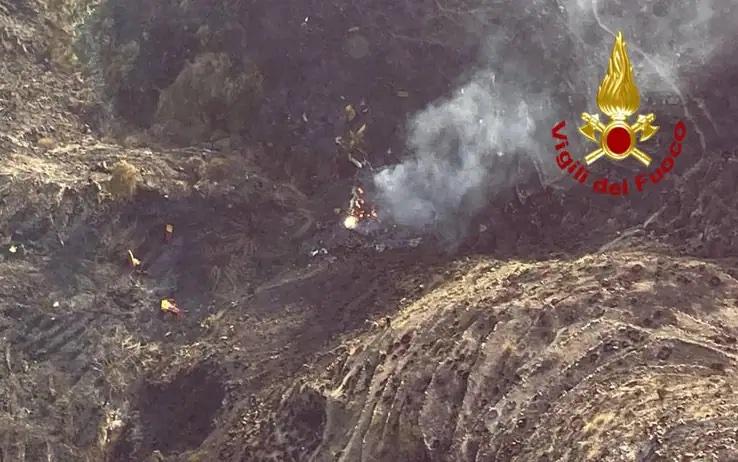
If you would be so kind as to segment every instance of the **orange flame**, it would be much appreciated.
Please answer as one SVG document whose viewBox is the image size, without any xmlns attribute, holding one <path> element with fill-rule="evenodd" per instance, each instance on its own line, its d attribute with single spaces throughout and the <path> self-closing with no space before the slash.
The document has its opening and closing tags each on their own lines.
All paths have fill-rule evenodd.
<svg viewBox="0 0 738 462">
<path fill-rule="evenodd" d="M 360 222 L 370 219 L 376 219 L 378 215 L 375 207 L 367 204 L 364 198 L 365 191 L 360 187 L 355 187 L 352 193 L 352 197 L 349 206 L 349 211 L 347 216 L 344 220 L 344 226 L 349 229 L 354 229 L 358 226 Z"/>
</svg>

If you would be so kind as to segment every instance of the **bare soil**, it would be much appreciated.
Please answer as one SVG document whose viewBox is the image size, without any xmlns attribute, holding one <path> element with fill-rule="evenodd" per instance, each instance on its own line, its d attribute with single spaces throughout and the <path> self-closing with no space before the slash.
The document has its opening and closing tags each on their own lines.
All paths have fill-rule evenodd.
<svg viewBox="0 0 738 462">
<path fill-rule="evenodd" d="M 114 133 L 103 132 L 105 103 L 89 75 L 51 60 L 48 22 L 57 12 L 38 0 L 0 1 L 0 22 L 5 49 L 0 71 L 0 461 L 356 461 L 735 460 L 738 405 L 736 376 L 738 335 L 738 201 L 735 188 L 738 160 L 733 153 L 697 157 L 666 185 L 667 195 L 617 205 L 568 190 L 536 188 L 529 198 L 514 193 L 494 198 L 475 225 L 486 225 L 451 252 L 431 236 L 415 236 L 396 228 L 365 236 L 343 229 L 333 209 L 345 207 L 351 183 L 332 167 L 304 177 L 276 171 L 274 160 L 294 152 L 247 137 L 175 147 L 156 133 L 119 122 Z M 131 199 L 110 193 L 111 167 L 124 158 L 140 175 Z M 159 309 L 162 298 L 171 298 L 184 313 L 175 317 Z M 437 82 L 425 88 L 431 94 L 444 86 Z M 142 263 L 130 265 L 128 250 Z"/>
</svg>

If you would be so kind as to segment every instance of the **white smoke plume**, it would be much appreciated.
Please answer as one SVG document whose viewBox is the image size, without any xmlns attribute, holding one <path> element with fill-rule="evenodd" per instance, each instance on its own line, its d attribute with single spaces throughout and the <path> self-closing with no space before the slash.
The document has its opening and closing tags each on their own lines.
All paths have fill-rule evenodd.
<svg viewBox="0 0 738 462">
<path fill-rule="evenodd" d="M 470 206 L 473 210 L 485 198 L 488 191 L 511 185 L 513 179 L 499 168 L 498 157 L 524 149 L 529 153 L 536 152 L 541 148 L 533 138 L 537 127 L 535 120 L 540 119 L 543 111 L 543 103 L 526 103 L 516 89 L 508 84 L 495 84 L 494 74 L 480 75 L 449 98 L 432 105 L 414 117 L 411 123 L 408 145 L 413 155 L 404 162 L 379 172 L 374 179 L 383 209 L 390 210 L 397 224 L 418 227 L 450 220 L 467 219 L 462 212 Z M 442 231 L 454 232 L 453 226 Z"/>
<path fill-rule="evenodd" d="M 451 234 L 463 232 L 465 222 L 485 205 L 491 196 L 521 180 L 516 169 L 516 156 L 522 156 L 534 166 L 543 183 L 562 177 L 552 160 L 551 126 L 561 118 L 578 125 L 580 112 L 596 110 L 595 93 L 605 71 L 615 33 L 623 30 L 642 96 L 653 92 L 678 98 L 682 113 L 674 115 L 688 119 L 698 128 L 703 146 L 705 142 L 704 127 L 713 119 L 697 90 L 688 87 L 690 70 L 708 65 L 714 55 L 737 35 L 738 9 L 728 0 L 647 1 L 637 2 L 566 0 L 560 2 L 536 1 L 526 8 L 508 8 L 483 50 L 478 72 L 461 88 L 412 117 L 409 123 L 408 154 L 403 163 L 385 168 L 374 176 L 380 210 L 398 224 L 421 228 L 432 227 Z M 575 127 L 567 125 L 568 134 L 573 138 Z"/>
</svg>

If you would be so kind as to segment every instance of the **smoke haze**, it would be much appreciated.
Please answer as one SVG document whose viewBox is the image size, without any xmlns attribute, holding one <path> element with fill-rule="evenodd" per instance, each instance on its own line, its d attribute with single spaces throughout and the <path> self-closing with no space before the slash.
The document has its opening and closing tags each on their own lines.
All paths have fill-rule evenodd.
<svg viewBox="0 0 738 462">
<path fill-rule="evenodd" d="M 499 157 L 523 149 L 533 153 L 540 147 L 532 136 L 538 128 L 535 121 L 541 119 L 543 105 L 526 103 L 509 84 L 495 84 L 494 74 L 480 75 L 450 97 L 434 104 L 412 118 L 408 147 L 415 154 L 404 162 L 379 172 L 375 178 L 383 208 L 391 210 L 396 223 L 420 228 L 432 223 L 443 224 L 443 231 L 454 232 L 453 222 L 470 216 L 462 217 L 469 208 L 476 210 L 489 191 L 512 185 L 511 178 L 496 174 Z"/>
<path fill-rule="evenodd" d="M 512 174 L 520 156 L 533 166 L 543 184 L 562 176 L 552 160 L 551 125 L 565 118 L 570 136 L 582 111 L 596 112 L 595 93 L 605 71 L 615 32 L 623 31 L 642 99 L 648 94 L 668 95 L 679 100 L 680 113 L 674 115 L 688 120 L 696 127 L 703 149 L 706 142 L 705 127 L 714 126 L 713 118 L 701 98 L 699 89 L 689 87 L 693 71 L 710 64 L 711 58 L 735 37 L 738 12 L 729 0 L 670 2 L 663 1 L 631 2 L 566 0 L 558 3 L 537 1 L 525 11 L 509 8 L 484 45 L 478 72 L 450 96 L 434 103 L 412 117 L 408 125 L 407 156 L 403 162 L 378 172 L 374 178 L 380 210 L 398 224 L 420 228 L 432 228 L 448 236 L 461 236 L 470 218 L 486 204 L 491 196 L 515 184 L 520 178 Z M 581 152 L 584 147 L 575 145 L 572 152 Z"/>
</svg>

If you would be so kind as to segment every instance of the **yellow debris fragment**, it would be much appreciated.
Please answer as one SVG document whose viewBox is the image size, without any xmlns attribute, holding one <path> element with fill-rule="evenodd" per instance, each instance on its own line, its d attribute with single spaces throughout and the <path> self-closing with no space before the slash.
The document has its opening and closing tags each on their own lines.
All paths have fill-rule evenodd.
<svg viewBox="0 0 738 462">
<path fill-rule="evenodd" d="M 169 313 L 176 315 L 180 315 L 181 311 L 176 305 L 174 301 L 169 299 L 162 299 L 160 303 L 160 308 L 162 312 Z"/>
</svg>

